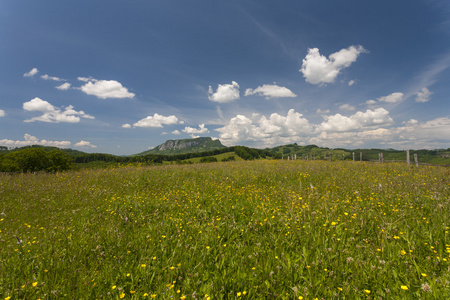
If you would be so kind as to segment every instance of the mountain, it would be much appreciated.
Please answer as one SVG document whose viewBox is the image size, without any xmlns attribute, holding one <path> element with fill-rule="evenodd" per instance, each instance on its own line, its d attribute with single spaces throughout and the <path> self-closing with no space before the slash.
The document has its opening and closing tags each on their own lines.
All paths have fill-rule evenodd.
<svg viewBox="0 0 450 300">
<path fill-rule="evenodd" d="M 168 140 L 164 143 L 150 150 L 139 153 L 134 156 L 137 156 L 151 154 L 162 154 L 169 155 L 189 153 L 195 153 L 220 149 L 227 148 L 221 144 L 220 140 L 214 140 L 210 137 L 200 137 L 192 139 Z"/>
</svg>

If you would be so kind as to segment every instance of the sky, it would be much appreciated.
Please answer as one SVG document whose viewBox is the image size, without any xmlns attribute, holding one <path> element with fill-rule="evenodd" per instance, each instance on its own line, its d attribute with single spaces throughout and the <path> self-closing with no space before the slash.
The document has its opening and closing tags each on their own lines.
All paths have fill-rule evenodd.
<svg viewBox="0 0 450 300">
<path fill-rule="evenodd" d="M 148 150 L 168 140 L 208 136 L 219 140 L 226 146 L 241 145 L 260 148 L 296 143 L 300 145 L 314 144 L 322 147 L 354 149 L 359 148 L 434 149 L 450 147 L 450 2 L 446 0 L 306 1 L 240 0 L 216 1 L 185 0 L 33 1 L 0 0 L 0 146 L 15 147 L 37 144 L 119 155 L 129 155 Z"/>
</svg>

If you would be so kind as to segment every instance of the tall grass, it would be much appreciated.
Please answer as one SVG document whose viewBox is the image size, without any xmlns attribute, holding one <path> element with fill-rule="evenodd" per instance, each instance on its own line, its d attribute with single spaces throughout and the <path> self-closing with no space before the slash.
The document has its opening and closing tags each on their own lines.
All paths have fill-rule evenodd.
<svg viewBox="0 0 450 300">
<path fill-rule="evenodd" d="M 100 170 L 88 170 L 51 174 L 0 175 L 0 275 L 0 296 L 6 299 L 135 299 L 147 298 L 168 299 L 390 299 L 450 299 L 450 259 L 449 222 L 450 210 L 449 169 L 436 167 L 408 167 L 398 164 L 377 164 L 344 162 L 254 161 L 188 165 L 169 165 L 157 167 L 122 167 Z"/>
</svg>

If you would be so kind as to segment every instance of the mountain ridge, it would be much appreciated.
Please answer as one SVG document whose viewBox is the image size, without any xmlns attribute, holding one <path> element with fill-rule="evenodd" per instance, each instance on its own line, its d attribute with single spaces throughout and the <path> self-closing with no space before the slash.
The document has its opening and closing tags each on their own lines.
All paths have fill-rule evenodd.
<svg viewBox="0 0 450 300">
<path fill-rule="evenodd" d="M 136 154 L 135 156 L 151 154 L 163 154 L 168 155 L 173 154 L 196 153 L 206 151 L 210 151 L 219 149 L 226 148 L 218 139 L 214 140 L 210 137 L 198 137 L 200 138 L 186 139 L 172 140 L 168 140 L 152 149 Z"/>
</svg>

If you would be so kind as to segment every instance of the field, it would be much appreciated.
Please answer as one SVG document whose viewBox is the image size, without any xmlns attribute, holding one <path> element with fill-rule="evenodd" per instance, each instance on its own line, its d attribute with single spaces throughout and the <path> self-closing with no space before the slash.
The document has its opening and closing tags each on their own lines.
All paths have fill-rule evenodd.
<svg viewBox="0 0 450 300">
<path fill-rule="evenodd" d="M 450 299 L 450 212 L 449 169 L 441 167 L 408 167 L 404 164 L 389 163 L 273 161 L 262 160 L 186 165 L 168 165 L 148 167 L 124 166 L 49 174 L 0 175 L 0 299 L 312 299 Z"/>
</svg>

